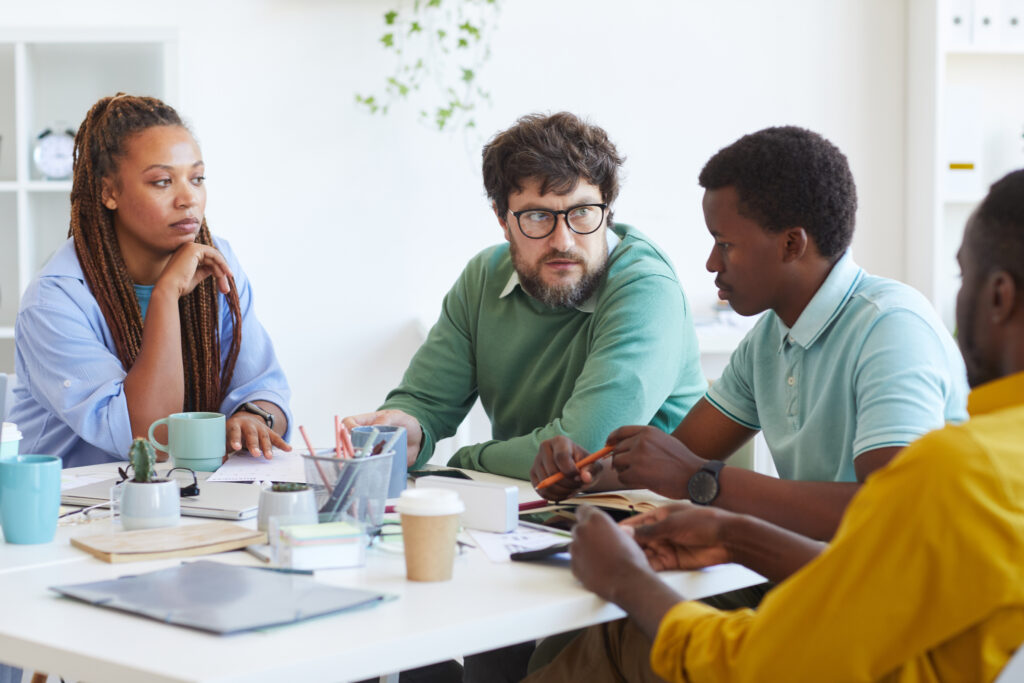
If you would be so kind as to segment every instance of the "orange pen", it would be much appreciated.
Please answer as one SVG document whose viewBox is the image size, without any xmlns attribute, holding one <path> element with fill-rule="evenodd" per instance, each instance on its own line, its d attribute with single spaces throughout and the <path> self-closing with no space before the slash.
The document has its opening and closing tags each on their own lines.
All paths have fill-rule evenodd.
<svg viewBox="0 0 1024 683">
<path fill-rule="evenodd" d="M 613 450 L 613 446 L 607 446 L 598 450 L 576 462 L 577 468 L 581 468 L 591 464 L 604 457 L 611 454 Z M 563 479 L 565 475 L 561 472 L 557 472 L 541 481 L 536 488 L 541 489 L 545 488 Z"/>
</svg>

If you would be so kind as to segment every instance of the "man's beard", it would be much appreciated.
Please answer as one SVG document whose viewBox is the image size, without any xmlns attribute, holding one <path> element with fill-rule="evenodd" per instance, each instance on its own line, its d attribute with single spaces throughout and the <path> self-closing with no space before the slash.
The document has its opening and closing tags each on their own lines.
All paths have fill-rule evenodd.
<svg viewBox="0 0 1024 683">
<path fill-rule="evenodd" d="M 580 264 L 583 269 L 582 275 L 574 283 L 559 285 L 550 285 L 544 282 L 540 276 L 541 266 L 531 267 L 521 261 L 515 242 L 510 242 L 510 253 L 513 265 L 518 274 L 521 286 L 531 296 L 547 306 L 554 308 L 575 308 L 591 297 L 599 286 L 607 269 L 608 261 L 606 256 L 597 268 L 592 270 L 586 262 L 574 252 L 551 251 L 539 260 L 540 264 L 552 259 L 563 259 L 572 260 Z"/>
</svg>

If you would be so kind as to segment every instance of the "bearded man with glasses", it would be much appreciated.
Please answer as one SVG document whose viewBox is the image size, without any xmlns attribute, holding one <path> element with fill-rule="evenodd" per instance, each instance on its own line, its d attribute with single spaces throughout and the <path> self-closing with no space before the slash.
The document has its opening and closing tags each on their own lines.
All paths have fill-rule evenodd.
<svg viewBox="0 0 1024 683">
<path fill-rule="evenodd" d="M 623 161 L 604 130 L 566 112 L 549 115 L 527 115 L 489 141 L 483 151 L 484 185 L 506 242 L 486 249 L 471 260 L 445 298 L 440 316 L 397 387 L 376 412 L 346 418 L 347 425 L 392 424 L 408 428 L 408 465 L 412 470 L 428 461 L 438 440 L 453 435 L 478 396 L 491 422 L 493 439 L 459 449 L 448 464 L 526 479 L 542 441 L 561 434 L 597 450 L 611 430 L 632 420 L 671 431 L 708 386 L 700 368 L 697 341 L 687 303 L 669 259 L 649 238 L 630 226 L 613 223 L 612 210 L 619 189 L 618 170 Z"/>
</svg>

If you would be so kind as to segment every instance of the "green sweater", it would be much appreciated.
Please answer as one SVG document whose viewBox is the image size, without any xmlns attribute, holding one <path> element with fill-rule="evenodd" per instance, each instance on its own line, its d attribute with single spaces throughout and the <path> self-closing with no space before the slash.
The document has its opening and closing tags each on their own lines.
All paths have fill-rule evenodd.
<svg viewBox="0 0 1024 683">
<path fill-rule="evenodd" d="M 492 440 L 458 449 L 449 465 L 526 479 L 542 441 L 563 434 L 590 451 L 602 447 L 608 434 L 621 425 L 648 423 L 669 432 L 708 388 L 700 366 L 697 340 L 683 292 L 668 258 L 644 234 L 620 223 L 613 228 L 621 240 L 609 256 L 607 275 L 594 296 L 594 312 L 549 308 L 517 287 L 505 297 L 500 296 L 514 271 L 506 243 L 486 249 L 472 259 L 444 299 L 440 317 L 413 358 L 399 386 L 389 394 L 381 409 L 399 409 L 416 418 L 424 430 L 422 447 L 414 467 L 421 467 L 430 457 L 437 440 L 452 436 L 478 396 L 492 424 Z"/>
</svg>

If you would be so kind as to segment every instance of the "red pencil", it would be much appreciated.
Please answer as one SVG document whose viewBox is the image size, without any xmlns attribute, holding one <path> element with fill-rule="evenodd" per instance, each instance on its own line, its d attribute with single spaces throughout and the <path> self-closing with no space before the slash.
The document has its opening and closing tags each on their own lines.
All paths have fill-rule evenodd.
<svg viewBox="0 0 1024 683">
<path fill-rule="evenodd" d="M 598 450 L 576 462 L 577 469 L 580 469 L 597 461 L 598 460 L 611 454 L 613 450 L 614 446 L 607 446 Z M 537 485 L 536 489 L 543 489 L 563 479 L 565 475 L 561 471 L 556 473 L 544 479 Z"/>
</svg>

